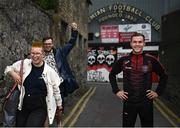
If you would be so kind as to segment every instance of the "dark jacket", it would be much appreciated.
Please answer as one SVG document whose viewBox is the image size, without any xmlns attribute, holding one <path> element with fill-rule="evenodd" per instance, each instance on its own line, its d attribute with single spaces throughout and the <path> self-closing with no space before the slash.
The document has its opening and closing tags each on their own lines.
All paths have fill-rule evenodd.
<svg viewBox="0 0 180 128">
<path fill-rule="evenodd" d="M 123 71 L 123 90 L 127 92 L 128 92 L 128 101 L 131 102 L 139 102 L 143 101 L 147 99 L 146 94 L 147 94 L 146 90 L 151 90 L 152 86 L 152 72 L 155 72 L 159 77 L 159 83 L 157 87 L 156 92 L 160 96 L 163 92 L 166 86 L 167 80 L 167 76 L 164 69 L 159 61 L 154 57 L 148 54 L 142 53 L 144 54 L 136 55 L 131 53 L 127 56 L 125 56 L 121 58 L 115 63 L 109 76 L 110 82 L 112 86 L 112 89 L 115 94 L 119 91 L 119 89 L 116 82 L 116 75 L 122 71 Z"/>
<path fill-rule="evenodd" d="M 78 31 L 73 31 L 72 29 L 71 37 L 69 41 L 68 41 L 64 47 L 58 47 L 58 48 L 53 50 L 53 52 L 54 54 L 57 67 L 60 74 L 64 80 L 63 85 L 62 83 L 63 88 L 62 93 L 64 93 L 63 95 L 67 96 L 68 93 L 71 93 L 78 88 L 79 88 L 79 87 L 74 76 L 75 75 L 73 75 L 67 60 L 67 57 L 71 50 L 75 45 L 78 33 Z"/>
</svg>

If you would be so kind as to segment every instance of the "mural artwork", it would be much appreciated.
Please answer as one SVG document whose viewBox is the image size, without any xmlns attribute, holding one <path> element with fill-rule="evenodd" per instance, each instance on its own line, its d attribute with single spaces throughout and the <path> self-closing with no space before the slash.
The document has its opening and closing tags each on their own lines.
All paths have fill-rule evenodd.
<svg viewBox="0 0 180 128">
<path fill-rule="evenodd" d="M 102 46 L 103 45 L 99 46 L 98 45 L 96 46 L 89 46 L 88 51 L 87 58 L 88 58 L 87 75 L 87 81 L 92 81 L 105 82 L 109 82 L 109 78 L 108 78 L 110 70 L 111 71 L 113 63 L 116 61 L 117 52 L 116 47 Z"/>
</svg>

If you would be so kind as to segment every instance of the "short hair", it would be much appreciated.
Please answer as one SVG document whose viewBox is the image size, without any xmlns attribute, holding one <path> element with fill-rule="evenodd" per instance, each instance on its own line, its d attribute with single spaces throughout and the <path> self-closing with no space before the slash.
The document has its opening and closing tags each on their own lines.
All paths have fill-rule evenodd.
<svg viewBox="0 0 180 128">
<path fill-rule="evenodd" d="M 47 40 L 51 39 L 53 42 L 53 38 L 49 36 L 46 37 L 45 36 L 42 40 L 42 44 L 43 43 Z"/>
<path fill-rule="evenodd" d="M 34 41 L 31 46 L 33 48 L 43 48 L 43 45 L 41 41 Z"/>
<path fill-rule="evenodd" d="M 145 36 L 141 33 L 136 32 L 131 36 L 131 40 L 132 42 L 132 38 L 138 36 L 142 36 L 144 41 L 145 41 Z"/>
</svg>

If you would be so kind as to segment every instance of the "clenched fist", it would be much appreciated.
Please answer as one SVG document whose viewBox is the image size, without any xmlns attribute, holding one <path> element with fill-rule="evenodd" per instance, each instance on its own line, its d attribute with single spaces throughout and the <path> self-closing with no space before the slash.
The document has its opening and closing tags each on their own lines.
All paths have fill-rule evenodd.
<svg viewBox="0 0 180 128">
<path fill-rule="evenodd" d="M 77 23 L 73 22 L 72 24 L 71 22 L 71 26 L 73 30 L 77 30 L 78 26 L 77 28 Z"/>
</svg>

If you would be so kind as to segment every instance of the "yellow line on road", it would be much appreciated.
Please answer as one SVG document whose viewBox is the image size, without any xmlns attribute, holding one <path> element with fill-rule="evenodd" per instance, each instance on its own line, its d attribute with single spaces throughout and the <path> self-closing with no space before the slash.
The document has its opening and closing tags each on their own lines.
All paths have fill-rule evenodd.
<svg viewBox="0 0 180 128">
<path fill-rule="evenodd" d="M 76 113 L 75 119 L 74 117 L 72 121 L 69 125 L 69 127 L 73 127 L 73 126 L 76 122 L 78 118 L 86 106 L 89 100 L 94 93 L 96 89 L 95 87 L 85 100 L 81 107 L 80 106 L 80 110 Z"/>
<path fill-rule="evenodd" d="M 165 110 L 168 115 L 169 115 L 174 119 L 175 119 L 176 122 L 180 123 L 180 118 L 177 118 L 179 117 L 175 115 L 177 114 L 175 114 L 167 107 L 166 106 L 161 100 L 157 99 L 154 100 L 159 104 L 161 105 L 159 106 L 162 106 L 164 110 Z"/>
<path fill-rule="evenodd" d="M 173 127 L 177 127 L 176 123 L 173 121 L 171 116 L 173 115 L 174 116 L 176 115 L 173 112 L 170 113 L 173 114 L 170 116 L 170 115 L 167 114 L 167 111 L 172 111 L 167 108 L 166 105 L 161 102 L 160 100 L 157 99 L 155 100 L 155 99 L 153 103 L 154 103 L 155 107 L 160 111 L 161 114 L 172 124 Z M 164 105 L 162 106 L 162 105 Z M 166 110 L 168 110 L 166 111 Z M 161 104 L 161 105 L 160 105 Z M 165 109 L 165 110 L 164 110 Z"/>
<path fill-rule="evenodd" d="M 86 106 L 90 98 L 94 93 L 96 89 L 96 87 L 91 87 L 83 96 L 77 103 L 68 116 L 62 123 L 62 126 L 64 126 L 68 124 L 68 127 L 73 127 L 73 126 L 76 122 L 78 118 Z M 180 121 L 180 119 L 167 107 L 166 106 L 163 102 L 158 99 L 155 99 L 154 102 L 155 107 L 159 110 L 164 117 L 171 123 L 173 127 L 177 127 L 177 123 L 179 123 Z M 176 120 L 173 120 L 174 119 Z"/>
<path fill-rule="evenodd" d="M 154 103 L 155 107 L 159 110 L 164 117 L 174 126 L 172 127 L 178 127 L 176 125 L 169 117 L 160 107 L 155 101 Z"/>
<path fill-rule="evenodd" d="M 83 96 L 77 103 L 70 113 L 67 118 L 64 118 L 66 119 L 62 122 L 62 126 L 64 126 L 70 121 L 74 114 L 75 112 L 76 114 L 77 109 L 78 109 L 80 105 L 80 103 L 81 105 L 84 100 L 89 94 L 93 89 L 92 86 Z"/>
</svg>

